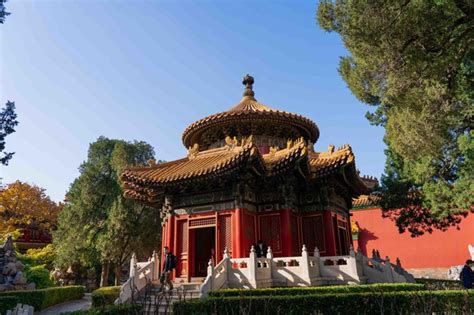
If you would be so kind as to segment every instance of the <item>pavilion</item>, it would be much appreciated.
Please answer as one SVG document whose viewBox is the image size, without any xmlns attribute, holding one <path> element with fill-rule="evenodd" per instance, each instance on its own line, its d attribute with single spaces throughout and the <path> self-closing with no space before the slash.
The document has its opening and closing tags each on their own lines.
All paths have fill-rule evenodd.
<svg viewBox="0 0 474 315">
<path fill-rule="evenodd" d="M 378 184 L 374 178 L 360 177 L 355 164 L 355 156 L 350 146 L 346 144 L 336 149 L 332 144 L 325 152 L 315 150 L 320 131 L 313 121 L 300 115 L 271 108 L 257 101 L 253 89 L 254 79 L 247 74 L 242 80 L 245 87 L 242 99 L 227 111 L 211 115 L 193 123 L 185 129 L 182 138 L 183 143 L 188 150 L 187 156 L 175 161 L 159 164 L 150 161 L 148 166 L 127 168 L 121 176 L 125 184 L 125 195 L 159 210 L 163 220 L 162 246 L 167 246 L 178 256 L 178 264 L 175 275 L 176 281 L 191 282 L 195 279 L 205 277 L 210 258 L 215 264 L 222 260 L 224 251 L 232 258 L 247 257 L 252 246 L 260 239 L 269 246 L 275 257 L 300 256 L 303 243 L 311 254 L 317 247 L 321 256 L 348 255 L 352 243 L 349 212 L 353 199 L 362 194 L 368 194 Z"/>
</svg>

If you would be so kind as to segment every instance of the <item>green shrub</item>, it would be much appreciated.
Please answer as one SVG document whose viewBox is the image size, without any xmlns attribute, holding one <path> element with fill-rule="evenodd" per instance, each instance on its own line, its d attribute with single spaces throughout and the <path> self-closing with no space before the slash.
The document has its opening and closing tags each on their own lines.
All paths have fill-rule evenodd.
<svg viewBox="0 0 474 315">
<path fill-rule="evenodd" d="M 18 298 L 13 296 L 0 296 L 0 314 L 6 314 L 7 310 L 12 310 L 18 303 Z"/>
<path fill-rule="evenodd" d="M 55 256 L 55 251 L 53 246 L 54 245 L 50 244 L 42 248 L 34 249 L 28 249 L 26 254 L 17 254 L 17 259 L 26 265 L 32 267 L 34 266 L 45 265 L 46 269 L 52 269 Z"/>
<path fill-rule="evenodd" d="M 31 282 L 35 283 L 37 289 L 41 289 L 50 287 L 54 286 L 54 284 L 50 277 L 50 273 L 49 272 L 45 267 L 45 265 L 41 265 L 37 266 L 31 267 L 26 270 L 26 276 L 27 280 L 29 283 Z"/>
<path fill-rule="evenodd" d="M 221 297 L 211 297 L 201 300 L 181 301 L 173 304 L 173 314 L 276 314 L 306 314 L 310 313 L 337 314 L 394 314 L 425 313 L 430 314 L 434 312 L 443 313 L 464 313 L 469 314 L 474 311 L 474 291 L 460 290 L 430 291 L 419 291 L 381 292 L 339 293 L 281 296 L 243 296 Z"/>
<path fill-rule="evenodd" d="M 37 265 L 46 265 L 46 269 L 51 269 L 56 255 L 55 250 L 52 244 L 48 244 L 47 246 L 41 248 L 33 249 L 28 249 L 25 256 L 26 256 L 32 259 L 36 264 Z"/>
<path fill-rule="evenodd" d="M 426 289 L 435 290 L 457 289 L 462 289 L 464 288 L 462 282 L 458 280 L 435 279 L 433 279 L 417 278 L 416 282 L 424 285 Z"/>
<path fill-rule="evenodd" d="M 209 296 L 219 297 L 242 296 L 258 296 L 281 295 L 304 295 L 320 293 L 322 294 L 331 293 L 348 293 L 371 292 L 385 292 L 408 291 L 424 290 L 424 284 L 402 283 L 387 283 L 385 284 L 355 285 L 340 285 L 330 286 L 308 287 L 296 287 L 274 288 L 250 289 L 226 289 L 209 292 Z"/>
<path fill-rule="evenodd" d="M 57 287 L 42 289 L 35 290 L 15 291 L 1 292 L 0 297 L 7 296 L 12 296 L 18 298 L 18 303 L 30 305 L 34 307 L 36 311 L 44 309 L 53 305 L 68 301 L 73 300 L 81 299 L 84 295 L 85 287 L 81 286 L 66 286 L 62 287 Z"/>
<path fill-rule="evenodd" d="M 96 290 L 92 292 L 91 296 L 92 298 L 92 307 L 102 307 L 106 305 L 114 304 L 114 302 L 119 296 L 121 286 L 111 286 L 109 287 L 103 287 Z"/>
<path fill-rule="evenodd" d="M 93 308 L 89 310 L 83 311 L 77 311 L 73 312 L 63 313 L 65 315 L 117 315 L 121 315 L 140 314 L 141 307 L 137 305 L 127 304 L 122 304 L 120 305 L 108 305 L 102 308 Z"/>
</svg>

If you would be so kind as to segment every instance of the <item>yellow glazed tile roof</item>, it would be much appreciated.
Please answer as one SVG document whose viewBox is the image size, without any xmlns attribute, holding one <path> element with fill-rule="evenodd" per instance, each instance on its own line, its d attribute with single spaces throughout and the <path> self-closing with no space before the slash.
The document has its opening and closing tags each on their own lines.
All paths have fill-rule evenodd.
<svg viewBox="0 0 474 315">
<path fill-rule="evenodd" d="M 211 176 L 218 176 L 226 172 L 230 172 L 244 166 L 246 162 L 254 159 L 259 160 L 265 170 L 266 176 L 276 175 L 294 166 L 298 162 L 307 163 L 315 177 L 319 177 L 331 174 L 338 171 L 342 167 L 354 161 L 354 156 L 350 146 L 344 146 L 334 152 L 309 152 L 305 142 L 300 138 L 284 149 L 274 150 L 270 153 L 261 155 L 256 147 L 251 143 L 240 146 L 230 146 L 198 152 L 190 152 L 187 157 L 174 161 L 147 167 L 136 167 L 127 169 L 122 173 L 122 178 L 126 183 L 149 184 L 156 186 L 166 185 L 185 180 L 191 180 Z M 138 191 L 138 186 L 132 188 Z M 137 192 L 146 193 L 145 191 Z"/>
<path fill-rule="evenodd" d="M 331 174 L 336 170 L 340 169 L 340 167 L 348 164 L 354 162 L 354 155 L 350 146 L 349 145 L 345 145 L 340 147 L 335 151 L 333 146 L 329 146 L 329 150 L 326 152 L 315 152 L 310 155 L 310 164 L 312 173 L 317 177 L 323 176 Z"/>
<path fill-rule="evenodd" d="M 185 158 L 170 162 L 156 165 L 151 167 L 131 168 L 124 171 L 121 177 L 126 181 L 145 183 L 164 184 L 201 177 L 208 175 L 216 175 L 233 169 L 241 165 L 255 154 L 256 148 L 252 144 L 243 146 L 236 146 L 233 148 L 225 147 L 196 153 L 195 156 L 190 155 Z"/>
<path fill-rule="evenodd" d="M 188 126 L 183 133 L 182 140 L 186 147 L 191 146 L 194 142 L 196 137 L 205 130 L 217 126 L 221 126 L 244 121 L 262 121 L 271 122 L 275 124 L 284 124 L 293 126 L 304 131 L 312 142 L 316 142 L 319 137 L 319 129 L 313 121 L 301 115 L 271 108 L 258 102 L 255 98 L 248 96 L 244 96 L 240 102 L 227 111 L 211 115 L 197 121 Z"/>
</svg>

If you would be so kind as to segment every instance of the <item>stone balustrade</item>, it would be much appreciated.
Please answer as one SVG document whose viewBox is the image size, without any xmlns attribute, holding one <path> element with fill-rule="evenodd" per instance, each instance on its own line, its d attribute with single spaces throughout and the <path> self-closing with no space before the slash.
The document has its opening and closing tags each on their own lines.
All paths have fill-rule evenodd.
<svg viewBox="0 0 474 315">
<path fill-rule="evenodd" d="M 312 286 L 332 284 L 351 284 L 397 282 L 414 282 L 413 276 L 403 269 L 398 258 L 396 264 L 392 264 L 389 258 L 382 259 L 378 251 L 374 253 L 372 258 L 365 257 L 359 250 L 356 254 L 351 246 L 349 255 L 337 256 L 321 256 L 317 247 L 314 251 L 314 255 L 310 255 L 305 245 L 302 246 L 301 256 L 287 257 L 274 257 L 270 246 L 265 257 L 258 258 L 253 245 L 247 258 L 231 258 L 226 248 L 222 259 L 215 267 L 212 260 L 209 261 L 206 278 L 200 286 L 201 296 L 206 297 L 209 291 L 225 288 L 244 288 L 249 289 L 282 286 Z M 135 254 L 131 259 L 130 277 L 122 287 L 117 303 L 125 303 L 129 301 L 146 287 L 147 283 L 158 283 L 160 274 L 160 263 L 157 253 L 153 254 L 147 262 L 137 262 Z"/>
<path fill-rule="evenodd" d="M 120 292 L 119 297 L 115 302 L 115 304 L 120 304 L 129 302 L 133 297 L 143 291 L 148 283 L 158 283 L 160 275 L 160 262 L 158 254 L 154 251 L 152 255 L 147 262 L 137 262 L 136 254 L 133 254 L 130 263 L 130 272 L 129 279 L 123 284 Z"/>
<path fill-rule="evenodd" d="M 224 288 L 260 288 L 280 286 L 312 286 L 330 284 L 350 284 L 396 282 L 410 282 L 414 280 L 401 266 L 398 259 L 396 265 L 391 264 L 389 258 L 383 259 L 379 257 L 367 258 L 361 252 L 355 253 L 351 246 L 350 255 L 338 256 L 329 256 L 321 257 L 317 248 L 312 256 L 308 253 L 307 248 L 303 245 L 301 256 L 289 257 L 273 257 L 272 248 L 268 248 L 267 257 L 257 259 L 254 247 L 252 247 L 248 258 L 230 258 L 227 248 L 224 252 L 224 257 L 218 265 L 214 266 L 211 259 L 209 263 L 207 276 L 201 287 L 201 295 L 206 296 L 210 290 L 216 290 Z"/>
</svg>

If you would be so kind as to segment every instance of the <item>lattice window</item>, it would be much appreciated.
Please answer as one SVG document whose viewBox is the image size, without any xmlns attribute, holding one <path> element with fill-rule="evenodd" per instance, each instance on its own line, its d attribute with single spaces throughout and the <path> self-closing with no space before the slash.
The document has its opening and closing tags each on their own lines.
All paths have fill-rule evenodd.
<svg viewBox="0 0 474 315">
<path fill-rule="evenodd" d="M 219 240 L 221 248 L 220 249 L 221 251 L 220 256 L 222 259 L 223 252 L 226 247 L 231 255 L 232 255 L 232 224 L 231 215 L 226 215 L 224 216 L 220 216 L 219 219 Z"/>
<path fill-rule="evenodd" d="M 302 217 L 303 241 L 306 246 L 310 252 L 313 252 L 316 246 L 321 252 L 325 252 L 324 234 L 323 219 L 321 215 L 316 216 Z"/>
<path fill-rule="evenodd" d="M 215 225 L 216 221 L 215 217 L 211 217 L 213 218 L 205 218 L 190 220 L 189 222 L 189 226 L 191 227 L 206 226 L 211 225 Z"/>
<path fill-rule="evenodd" d="M 261 240 L 269 246 L 271 246 L 273 252 L 281 252 L 282 248 L 281 247 L 281 228 L 280 219 L 279 215 L 273 215 L 269 216 L 260 216 L 260 230 Z"/>
<path fill-rule="evenodd" d="M 187 251 L 188 239 L 188 226 L 187 228 L 188 222 L 184 220 L 182 221 L 178 221 L 179 223 L 179 248 L 180 252 L 179 253 L 185 252 Z"/>
</svg>

